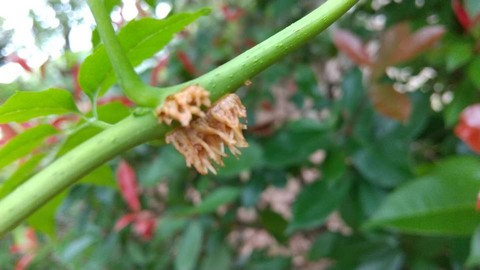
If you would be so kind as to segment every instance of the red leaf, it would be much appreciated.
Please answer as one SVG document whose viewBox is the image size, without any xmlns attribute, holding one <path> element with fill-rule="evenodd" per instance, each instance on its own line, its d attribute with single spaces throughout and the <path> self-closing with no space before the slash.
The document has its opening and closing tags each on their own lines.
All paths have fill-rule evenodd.
<svg viewBox="0 0 480 270">
<path fill-rule="evenodd" d="M 480 103 L 476 104 L 470 106 L 463 110 L 461 114 L 459 123 L 457 125 L 454 130 L 455 134 L 466 144 L 475 152 L 480 153 Z"/>
<path fill-rule="evenodd" d="M 227 21 L 234 21 L 243 16 L 245 12 L 243 9 L 234 7 L 230 7 L 225 5 L 222 5 L 221 9 L 224 17 Z"/>
<path fill-rule="evenodd" d="M 22 256 L 18 262 L 16 264 L 14 269 L 17 270 L 22 270 L 27 269 L 28 265 L 31 263 L 35 256 L 34 254 L 27 254 L 23 256 Z"/>
<path fill-rule="evenodd" d="M 186 53 L 182 51 L 181 51 L 177 53 L 177 57 L 178 57 L 185 70 L 191 75 L 195 75 L 197 73 L 196 70 L 195 66 L 193 64 Z"/>
<path fill-rule="evenodd" d="M 420 54 L 425 52 L 432 47 L 438 41 L 442 38 L 445 32 L 445 28 L 442 26 L 428 26 L 422 28 L 417 31 L 412 35 L 408 35 L 408 37 L 401 42 L 397 44 L 397 48 L 390 59 L 389 64 L 392 65 L 407 61 L 412 59 Z"/>
<path fill-rule="evenodd" d="M 372 86 L 371 91 L 368 93 L 371 99 L 374 107 L 378 112 L 384 115 L 402 122 L 406 122 L 409 118 L 412 109 L 410 100 L 407 96 L 396 91 L 395 90 L 392 85 L 379 85 L 377 84 Z"/>
<path fill-rule="evenodd" d="M 139 214 L 133 225 L 134 232 L 145 240 L 150 240 L 152 237 L 156 227 L 156 220 L 154 216 L 151 212 L 147 211 L 144 211 L 140 213 Z"/>
<path fill-rule="evenodd" d="M 140 205 L 138 197 L 137 188 L 137 181 L 136 176 L 134 171 L 128 163 L 123 160 L 119 164 L 116 175 L 117 175 L 117 180 L 123 197 L 125 201 L 128 205 L 132 211 L 136 212 L 140 211 Z"/>
<path fill-rule="evenodd" d="M 16 134 L 15 130 L 7 124 L 0 124 L 0 147 L 14 137 Z"/>
<path fill-rule="evenodd" d="M 7 58 L 8 61 L 13 63 L 17 63 L 26 71 L 32 73 L 33 71 L 31 67 L 27 64 L 26 60 L 20 57 L 16 54 L 10 54 L 12 55 L 8 55 Z"/>
<path fill-rule="evenodd" d="M 51 125 L 56 128 L 56 129 L 61 130 L 64 128 L 66 127 L 64 126 L 70 124 L 68 123 L 73 123 L 80 119 L 78 115 L 64 115 L 66 116 L 61 116 L 57 117 L 51 121 Z"/>
<path fill-rule="evenodd" d="M 367 66 L 371 65 L 371 60 L 364 46 L 361 41 L 357 36 L 352 33 L 348 31 L 338 29 L 333 34 L 333 42 L 337 48 L 345 54 L 355 63 L 360 66 Z"/>
<path fill-rule="evenodd" d="M 79 101 L 81 98 L 82 94 L 82 90 L 79 83 L 78 79 L 79 69 L 79 64 L 77 64 L 70 70 L 70 74 L 72 79 L 74 83 L 74 99 L 75 101 Z"/>
<path fill-rule="evenodd" d="M 122 216 L 116 223 L 114 227 L 115 232 L 116 231 L 120 231 L 131 223 L 136 219 L 137 213 L 130 213 L 132 214 L 127 214 Z"/>
<path fill-rule="evenodd" d="M 453 0 L 452 3 L 452 7 L 456 17 L 458 21 L 465 30 L 469 30 L 474 24 L 467 12 L 464 8 L 460 0 Z"/>
</svg>

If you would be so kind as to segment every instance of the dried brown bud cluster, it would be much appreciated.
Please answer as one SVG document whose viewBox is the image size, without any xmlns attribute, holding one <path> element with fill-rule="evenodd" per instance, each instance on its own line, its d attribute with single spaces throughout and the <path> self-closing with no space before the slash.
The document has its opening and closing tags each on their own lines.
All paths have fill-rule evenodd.
<svg viewBox="0 0 480 270">
<path fill-rule="evenodd" d="M 171 124 L 173 120 L 179 121 L 182 126 L 188 126 L 194 115 L 201 117 L 203 117 L 205 113 L 201 110 L 201 106 L 210 107 L 209 92 L 197 85 L 193 85 L 188 87 L 187 87 L 181 91 L 167 97 L 162 107 L 157 108 L 156 113 L 161 124 L 162 123 Z"/>
<path fill-rule="evenodd" d="M 226 157 L 225 146 L 229 148 L 231 153 L 236 156 L 240 154 L 239 148 L 247 147 L 248 145 L 242 133 L 242 129 L 246 129 L 246 125 L 241 123 L 239 118 L 246 118 L 246 110 L 238 96 L 230 93 L 219 100 L 209 108 L 203 116 L 192 121 L 189 126 L 177 128 L 166 136 L 166 143 L 172 143 L 177 150 L 185 157 L 188 168 L 192 166 L 201 174 L 207 174 L 209 170 L 216 175 L 216 171 L 211 161 L 213 161 L 219 165 L 223 165 L 222 157 Z"/>
</svg>

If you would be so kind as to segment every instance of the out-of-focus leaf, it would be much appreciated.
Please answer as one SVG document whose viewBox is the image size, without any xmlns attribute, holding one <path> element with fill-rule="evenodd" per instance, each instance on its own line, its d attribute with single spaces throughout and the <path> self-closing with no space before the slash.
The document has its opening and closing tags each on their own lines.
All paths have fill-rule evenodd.
<svg viewBox="0 0 480 270">
<path fill-rule="evenodd" d="M 363 84 L 362 73 L 359 68 L 353 68 L 345 74 L 341 82 L 342 96 L 341 105 L 342 103 L 342 109 L 347 110 L 351 117 L 356 114 L 358 110 L 358 108 L 362 101 L 365 97 L 365 89 Z"/>
<path fill-rule="evenodd" d="M 201 9 L 193 13 L 182 13 L 171 16 L 163 20 L 159 20 L 151 18 L 146 18 L 131 21 L 119 31 L 118 39 L 125 53 L 133 66 L 137 66 L 163 48 L 173 37 L 176 33 L 180 31 L 187 25 L 191 23 L 200 17 L 208 14 L 210 9 Z M 103 45 L 99 45 L 91 55 L 87 57 L 81 66 L 79 76 L 79 82 L 85 92 L 90 96 L 94 96 L 97 92 L 101 95 L 115 83 L 115 78 L 110 61 Z"/>
<path fill-rule="evenodd" d="M 145 251 L 139 243 L 134 241 L 128 241 L 127 244 L 127 254 L 131 257 L 132 261 L 139 265 L 144 264 L 146 260 L 146 256 Z"/>
<path fill-rule="evenodd" d="M 240 156 L 236 157 L 232 155 L 229 156 L 223 160 L 226 165 L 218 170 L 218 176 L 223 177 L 229 177 L 237 175 L 241 172 L 251 170 L 259 167 L 263 165 L 263 159 L 262 150 L 259 144 L 254 141 L 249 141 L 249 147 L 242 149 Z"/>
<path fill-rule="evenodd" d="M 333 42 L 338 49 L 344 53 L 355 63 L 360 66 L 367 66 L 371 64 L 371 60 L 366 48 L 362 43 L 359 37 L 355 35 L 349 31 L 345 30 L 338 29 L 334 31 L 332 39 Z"/>
<path fill-rule="evenodd" d="M 458 21 L 462 26 L 465 30 L 467 30 L 471 28 L 473 24 L 469 14 L 468 13 L 465 9 L 460 0 L 453 0 L 452 3 L 452 8 Z"/>
<path fill-rule="evenodd" d="M 379 113 L 402 122 L 405 122 L 409 119 L 412 108 L 411 102 L 407 96 L 394 90 L 393 85 L 377 84 L 373 84 L 369 92 L 369 95 L 372 101 L 374 107 Z"/>
<path fill-rule="evenodd" d="M 12 139 L 0 149 L 0 169 L 20 158 L 30 153 L 42 143 L 44 139 L 48 137 L 57 133 L 56 129 L 49 125 L 41 125 L 29 129 L 23 132 Z"/>
<path fill-rule="evenodd" d="M 292 220 L 287 229 L 288 234 L 301 229 L 313 229 L 323 224 L 330 213 L 338 207 L 347 194 L 350 187 L 350 182 L 345 179 L 340 179 L 336 181 L 330 181 L 325 179 L 321 181 L 318 181 L 303 188 L 301 192 L 298 194 L 292 207 L 293 216 Z"/>
<path fill-rule="evenodd" d="M 78 110 L 71 95 L 67 90 L 57 89 L 49 89 L 47 90 L 34 92 L 26 91 L 19 91 L 12 95 L 5 103 L 0 106 L 0 123 L 15 122 L 23 122 L 31 119 L 37 117 L 55 114 L 78 113 Z"/>
<path fill-rule="evenodd" d="M 231 187 L 220 187 L 207 196 L 199 205 L 186 212 L 189 214 L 204 214 L 208 213 L 213 212 L 220 206 L 231 202 L 237 199 L 240 195 L 241 191 L 239 188 Z"/>
<path fill-rule="evenodd" d="M 328 257 L 333 249 L 334 245 L 334 243 L 337 239 L 337 235 L 336 233 L 328 232 L 323 232 L 315 241 L 310 248 L 308 255 L 308 259 L 314 261 L 314 260 L 318 260 L 325 257 Z"/>
<path fill-rule="evenodd" d="M 34 171 L 45 155 L 43 154 L 39 154 L 34 156 L 20 166 L 8 179 L 4 180 L 0 186 L 0 199 L 4 197 L 25 181 Z"/>
<path fill-rule="evenodd" d="M 68 245 L 61 251 L 60 256 L 61 257 L 63 261 L 70 261 L 74 260 L 77 256 L 81 255 L 83 251 L 93 244 L 97 240 L 91 235 L 84 235 L 68 243 Z"/>
<path fill-rule="evenodd" d="M 470 253 L 467 260 L 466 265 L 469 267 L 479 266 L 480 264 L 480 225 L 475 231 L 471 239 L 471 242 Z"/>
<path fill-rule="evenodd" d="M 203 260 L 200 269 L 205 270 L 218 270 L 231 269 L 232 257 L 230 249 L 222 240 L 223 240 L 219 233 L 214 233 L 209 239 L 207 243 L 206 256 Z"/>
<path fill-rule="evenodd" d="M 438 164 L 431 174 L 415 181 L 410 182 L 398 189 L 388 196 L 385 202 L 367 224 L 366 227 L 385 227 L 397 229 L 404 232 L 428 235 L 470 235 L 480 223 L 480 215 L 475 209 L 478 187 L 480 183 L 480 160 L 473 161 L 477 164 L 474 168 L 470 167 L 472 160 L 467 157 L 456 157 Z M 461 174 L 455 174 L 455 170 Z M 451 172 L 446 174 L 443 172 Z"/>
<path fill-rule="evenodd" d="M 53 238 L 55 237 L 55 216 L 58 208 L 68 193 L 65 191 L 51 199 L 44 205 L 27 218 L 27 223 L 33 227 L 37 230 L 46 234 Z"/>
<path fill-rule="evenodd" d="M 328 145 L 329 138 L 330 124 L 328 123 L 322 123 L 308 119 L 303 119 L 297 121 L 291 122 L 281 129 L 275 135 L 264 142 L 264 155 L 269 158 L 265 160 L 266 164 L 270 165 L 273 167 L 282 167 L 301 163 L 307 159 L 312 152 Z"/>
<path fill-rule="evenodd" d="M 347 169 L 346 162 L 346 155 L 344 151 L 338 148 L 335 148 L 327 152 L 326 160 L 321 164 L 322 173 L 325 178 L 335 180 L 339 178 L 344 174 Z"/>
<path fill-rule="evenodd" d="M 448 104 L 446 106 L 444 110 L 444 116 L 447 127 L 451 127 L 457 124 L 460 115 L 463 109 L 477 100 L 477 96 L 478 92 L 473 84 L 470 80 L 464 80 L 455 88 L 455 94 L 452 101 Z"/>
<path fill-rule="evenodd" d="M 427 26 L 418 30 L 414 33 L 410 35 L 399 43 L 395 52 L 392 56 L 389 61 L 390 65 L 393 65 L 410 60 L 429 49 L 438 41 L 442 38 L 446 30 L 443 26 Z"/>
<path fill-rule="evenodd" d="M 478 56 L 469 64 L 467 72 L 468 76 L 468 77 L 473 83 L 478 90 L 480 87 L 480 57 Z"/>
<path fill-rule="evenodd" d="M 254 254 L 250 256 L 248 266 L 244 269 L 253 270 L 261 270 L 268 269 L 283 270 L 292 269 L 292 263 L 290 257 L 282 256 L 268 256 L 265 254 L 259 254 L 260 256 L 254 253 Z"/>
<path fill-rule="evenodd" d="M 160 150 L 158 155 L 155 159 L 141 167 L 137 174 L 141 185 L 146 187 L 150 187 L 155 185 L 162 181 L 179 179 L 185 177 L 188 172 L 183 156 L 170 145 L 164 145 Z"/>
<path fill-rule="evenodd" d="M 117 186 L 113 173 L 111 169 L 108 165 L 103 165 L 98 168 L 92 171 L 81 179 L 80 178 L 79 183 L 88 184 L 93 184 L 93 185 L 109 187 L 113 188 L 117 188 Z"/>
<path fill-rule="evenodd" d="M 197 222 L 194 222 L 189 225 L 179 241 L 176 248 L 175 269 L 178 270 L 192 270 L 196 267 L 201 251 L 202 244 L 203 232 L 201 224 Z"/>
<path fill-rule="evenodd" d="M 385 249 L 380 249 L 373 252 L 369 254 L 362 259 L 362 263 L 358 267 L 357 269 L 362 270 L 378 269 L 393 270 L 398 270 L 402 269 L 402 267 L 404 260 L 404 256 L 400 250 L 396 248 L 383 248 Z"/>
<path fill-rule="evenodd" d="M 403 23 L 398 23 L 389 28 L 382 36 L 380 42 L 380 47 L 378 51 L 376 60 L 374 65 L 373 74 L 372 78 L 379 78 L 384 72 L 386 67 L 387 67 L 391 64 L 390 60 L 396 52 L 398 44 L 399 44 L 407 40 L 410 34 L 410 28 L 407 22 L 401 22 Z"/>
<path fill-rule="evenodd" d="M 271 210 L 264 210 L 259 213 L 259 217 L 260 223 L 264 229 L 265 229 L 280 242 L 284 242 L 288 239 L 286 234 L 285 231 L 287 228 L 288 222 L 279 214 Z"/>
<path fill-rule="evenodd" d="M 469 43 L 461 42 L 463 43 L 458 43 L 450 45 L 447 52 L 446 59 L 446 67 L 447 71 L 453 71 L 465 64 L 468 63 L 473 56 L 473 50 L 472 45 L 468 44 Z"/>
<path fill-rule="evenodd" d="M 388 188 L 396 187 L 396 186 L 412 177 L 406 144 L 400 140 L 395 140 L 391 138 L 387 138 L 381 141 L 378 141 L 368 146 L 362 148 L 353 155 L 353 164 L 366 179 L 373 184 Z"/>
<path fill-rule="evenodd" d="M 126 161 L 122 160 L 120 162 L 116 172 L 116 176 L 121 193 L 125 201 L 133 212 L 138 212 L 140 209 L 140 203 L 138 198 L 138 194 L 137 181 L 135 173 L 133 169 Z"/>
</svg>

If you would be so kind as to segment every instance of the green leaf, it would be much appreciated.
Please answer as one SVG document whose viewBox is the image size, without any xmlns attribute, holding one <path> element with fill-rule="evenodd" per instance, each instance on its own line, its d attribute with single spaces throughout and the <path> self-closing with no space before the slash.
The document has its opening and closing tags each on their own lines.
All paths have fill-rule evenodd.
<svg viewBox="0 0 480 270">
<path fill-rule="evenodd" d="M 357 68 L 353 68 L 346 73 L 343 78 L 341 84 L 342 93 L 342 97 L 341 102 L 343 110 L 344 108 L 348 112 L 350 117 L 356 117 L 354 116 L 358 111 L 359 106 L 363 99 L 364 101 L 366 97 L 365 90 L 363 85 L 362 72 Z"/>
<path fill-rule="evenodd" d="M 37 230 L 46 234 L 53 238 L 55 235 L 55 217 L 58 207 L 60 206 L 67 194 L 67 191 L 65 191 L 51 199 L 43 206 L 27 218 L 28 224 L 33 227 Z"/>
<path fill-rule="evenodd" d="M 191 270 L 195 269 L 198 260 L 200 255 L 202 244 L 203 233 L 202 229 L 201 224 L 197 222 L 193 222 L 188 226 L 186 230 L 182 236 L 176 249 L 177 255 L 175 259 L 175 270 Z"/>
<path fill-rule="evenodd" d="M 200 269 L 205 270 L 220 270 L 231 269 L 232 257 L 230 249 L 226 244 L 222 241 L 223 239 L 222 235 L 218 232 L 214 232 L 209 238 L 208 243 L 207 241 L 206 255 L 202 262 Z"/>
<path fill-rule="evenodd" d="M 472 46 L 468 43 L 464 42 L 460 42 L 458 43 L 452 44 L 452 45 L 448 47 L 448 49 L 446 57 L 446 68 L 449 72 L 453 71 L 461 66 L 465 64 L 472 58 L 473 54 L 473 50 Z"/>
<path fill-rule="evenodd" d="M 293 216 L 292 220 L 287 229 L 287 233 L 291 233 L 303 229 L 312 229 L 322 225 L 330 213 L 338 207 L 347 194 L 350 187 L 350 181 L 342 178 L 336 181 L 331 181 L 325 180 L 314 182 L 314 183 L 304 187 L 300 193 L 298 194 L 292 207 Z"/>
<path fill-rule="evenodd" d="M 37 147 L 42 143 L 45 138 L 57 133 L 56 129 L 49 125 L 40 125 L 33 128 L 28 129 L 22 133 L 19 134 L 12 139 L 5 145 L 0 149 L 0 169 L 20 158 L 30 153 Z"/>
<path fill-rule="evenodd" d="M 105 164 L 92 171 L 87 175 L 81 179 L 80 178 L 79 183 L 87 184 L 91 184 L 99 186 L 109 187 L 113 188 L 117 188 L 117 183 L 116 183 L 114 175 L 111 169 L 108 165 Z"/>
<path fill-rule="evenodd" d="M 160 149 L 159 153 L 155 159 L 150 162 L 144 164 L 140 169 L 138 173 L 138 178 L 142 186 L 147 187 L 152 187 L 162 181 L 169 180 L 174 180 L 184 178 L 188 172 L 183 156 L 170 145 L 166 145 Z"/>
<path fill-rule="evenodd" d="M 265 162 L 272 167 L 282 167 L 301 163 L 308 159 L 309 155 L 316 150 L 328 146 L 329 138 L 330 123 L 322 123 L 308 119 L 304 119 L 289 123 L 273 136 L 264 141 L 264 156 L 269 158 Z"/>
<path fill-rule="evenodd" d="M 266 230 L 279 241 L 281 242 L 285 242 L 288 238 L 285 232 L 286 229 L 288 224 L 286 220 L 279 214 L 273 211 L 268 209 L 269 210 L 260 211 L 259 215 L 259 219 L 260 223 L 265 230 Z"/>
<path fill-rule="evenodd" d="M 23 122 L 36 117 L 45 116 L 55 114 L 78 113 L 78 110 L 71 95 L 67 90 L 55 89 L 50 89 L 36 92 L 22 91 L 17 92 L 8 99 L 4 104 L 0 106 L 0 123 L 15 122 Z"/>
<path fill-rule="evenodd" d="M 312 261 L 322 259 L 320 258 L 328 257 L 331 253 L 334 247 L 334 244 L 338 237 L 336 233 L 330 232 L 325 232 L 321 234 L 320 234 L 310 248 L 308 255 L 308 259 Z"/>
<path fill-rule="evenodd" d="M 469 267 L 480 266 L 480 225 L 475 231 L 474 235 L 472 237 L 471 242 L 470 253 L 467 260 L 466 265 Z"/>
<path fill-rule="evenodd" d="M 0 199 L 4 197 L 25 181 L 32 174 L 44 157 L 44 154 L 39 154 L 34 156 L 20 166 L 9 178 L 4 181 L 0 187 Z"/>
<path fill-rule="evenodd" d="M 473 83 L 477 89 L 480 88 L 480 57 L 477 56 L 469 65 L 467 71 L 468 77 Z"/>
<path fill-rule="evenodd" d="M 430 174 L 420 179 L 408 183 L 389 195 L 384 203 L 369 222 L 365 225 L 367 228 L 380 227 L 393 228 L 403 232 L 427 235 L 471 235 L 480 222 L 480 215 L 475 209 L 477 194 L 480 184 L 480 160 L 469 157 L 455 157 L 437 164 Z"/>
<path fill-rule="evenodd" d="M 132 65 L 136 66 L 142 63 L 142 61 L 151 57 L 157 52 L 161 50 L 173 37 L 178 32 L 186 26 L 202 16 L 206 15 L 211 11 L 208 9 L 201 9 L 193 13 L 182 13 L 174 15 L 162 20 L 147 18 L 131 21 L 118 32 L 118 39 L 124 51 L 127 55 Z M 87 57 L 81 66 L 79 74 L 79 82 L 85 92 L 92 97 L 99 91 L 100 96 L 115 83 L 116 79 L 113 72 L 112 67 L 103 45 L 99 45 L 91 55 Z"/>
<path fill-rule="evenodd" d="M 205 214 L 213 212 L 220 206 L 235 201 L 240 195 L 241 191 L 239 188 L 231 187 L 220 187 L 207 196 L 199 205 L 195 207 L 188 211 L 187 210 L 188 214 Z"/>
<path fill-rule="evenodd" d="M 410 169 L 408 154 L 408 149 L 405 143 L 400 140 L 396 140 L 389 138 L 387 138 L 381 141 L 378 141 L 366 147 L 362 148 L 353 155 L 353 163 L 363 176 L 373 184 L 388 188 L 395 187 L 404 181 L 408 180 L 412 175 Z"/>
<path fill-rule="evenodd" d="M 117 101 L 113 102 L 110 102 L 102 105 L 97 108 L 98 119 L 107 123 L 114 124 L 122 120 L 126 117 L 130 115 L 130 109 L 122 103 Z"/>
<path fill-rule="evenodd" d="M 262 165 L 263 161 L 263 155 L 262 150 L 259 144 L 254 141 L 249 141 L 249 146 L 241 150 L 242 151 L 241 156 L 237 157 L 230 155 L 223 160 L 225 166 L 218 170 L 218 177 L 231 177 L 236 175 L 243 171 L 253 170 L 251 169 L 257 168 Z"/>
</svg>

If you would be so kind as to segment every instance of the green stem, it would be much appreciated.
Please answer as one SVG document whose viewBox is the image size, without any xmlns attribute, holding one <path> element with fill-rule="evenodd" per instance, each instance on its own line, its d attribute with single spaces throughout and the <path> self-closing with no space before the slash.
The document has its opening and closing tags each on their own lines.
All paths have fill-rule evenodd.
<svg viewBox="0 0 480 270">
<path fill-rule="evenodd" d="M 152 113 L 148 112 L 140 116 L 131 116 L 98 134 L 61 157 L 45 169 L 34 176 L 0 201 L 0 236 L 3 235 L 52 198 L 60 193 L 92 170 L 119 154 L 135 146 L 154 139 L 161 139 L 168 130 L 167 126 L 159 125 Z M 330 25 L 355 4 L 359 0 L 329 0 L 315 11 L 260 44 L 220 67 L 194 80 L 184 84 L 164 89 L 158 92 L 156 97 L 146 97 L 146 99 L 155 98 L 160 101 L 168 94 L 180 90 L 186 85 L 198 83 L 211 91 L 214 100 L 229 92 L 233 91 L 257 74 L 296 48 L 300 46 Z M 101 12 L 103 8 L 100 0 L 88 0 L 98 24 L 103 23 L 98 28 L 104 42 L 107 52 L 113 51 L 109 56 L 117 76 L 122 79 L 120 84 L 131 91 L 131 86 L 141 84 L 137 76 L 131 74 L 132 69 L 114 36 L 113 29 L 109 33 L 111 26 L 105 11 Z"/>
<path fill-rule="evenodd" d="M 131 116 L 122 121 L 80 145 L 60 158 L 24 183 L 3 199 L 0 202 L 0 236 L 17 225 L 37 209 L 94 169 L 118 154 L 140 144 L 156 139 L 162 138 L 167 130 L 166 126 L 158 126 L 158 120 L 150 113 L 139 117 Z"/>
<path fill-rule="evenodd" d="M 123 50 L 116 36 L 108 13 L 106 10 L 102 0 L 87 0 L 88 4 L 96 22 L 98 32 L 106 49 L 106 52 L 108 56 L 119 85 L 127 96 L 129 98 L 138 104 L 151 104 L 151 100 L 156 100 L 158 95 L 157 90 L 143 83 L 138 75 L 135 71 Z"/>
<path fill-rule="evenodd" d="M 351 8 L 359 0 L 329 0 L 321 6 L 307 15 L 271 37 L 221 66 L 198 78 L 182 84 L 162 89 L 161 93 L 161 101 L 167 96 L 191 84 L 198 84 L 210 91 L 212 100 L 215 100 L 227 93 L 234 91 L 243 85 L 247 81 L 279 60 L 301 46 L 324 30 L 337 20 Z"/>
</svg>

